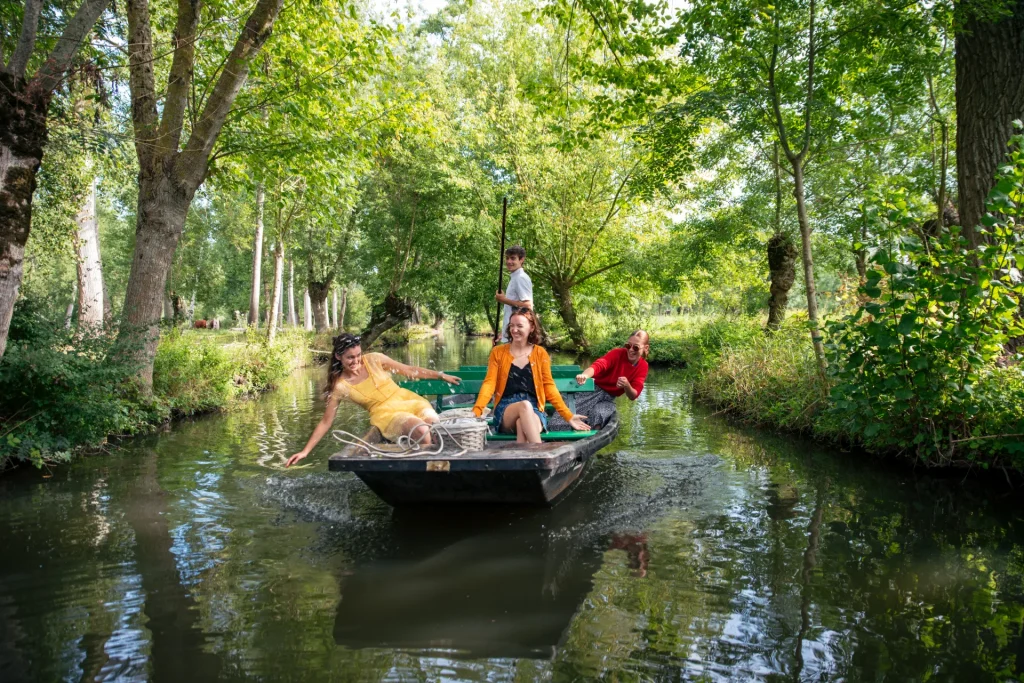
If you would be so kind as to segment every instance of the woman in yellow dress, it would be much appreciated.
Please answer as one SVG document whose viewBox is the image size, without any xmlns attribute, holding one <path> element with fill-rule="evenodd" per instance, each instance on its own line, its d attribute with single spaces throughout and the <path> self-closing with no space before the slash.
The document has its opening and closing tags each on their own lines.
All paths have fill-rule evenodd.
<svg viewBox="0 0 1024 683">
<path fill-rule="evenodd" d="M 370 422 L 390 441 L 395 441 L 404 434 L 424 445 L 431 444 L 429 424 L 437 422 L 438 417 L 428 401 L 413 392 L 400 388 L 391 377 L 392 372 L 413 379 L 440 379 L 452 384 L 459 384 L 459 378 L 438 371 L 402 364 L 380 353 L 361 354 L 360 337 L 345 333 L 334 338 L 332 359 L 324 392 L 327 400 L 324 416 L 316 427 L 304 448 L 287 459 L 286 467 L 304 459 L 330 429 L 341 399 L 348 400 L 366 409 L 370 414 Z"/>
</svg>

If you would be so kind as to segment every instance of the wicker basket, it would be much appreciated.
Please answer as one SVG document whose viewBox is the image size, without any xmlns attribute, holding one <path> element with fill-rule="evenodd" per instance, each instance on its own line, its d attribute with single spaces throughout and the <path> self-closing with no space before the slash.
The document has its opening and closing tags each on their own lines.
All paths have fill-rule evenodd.
<svg viewBox="0 0 1024 683">
<path fill-rule="evenodd" d="M 453 439 L 456 447 L 470 451 L 479 451 L 485 448 L 488 425 L 487 421 L 479 418 L 456 416 L 450 417 L 446 416 L 434 427 L 434 431 L 447 447 Z"/>
</svg>

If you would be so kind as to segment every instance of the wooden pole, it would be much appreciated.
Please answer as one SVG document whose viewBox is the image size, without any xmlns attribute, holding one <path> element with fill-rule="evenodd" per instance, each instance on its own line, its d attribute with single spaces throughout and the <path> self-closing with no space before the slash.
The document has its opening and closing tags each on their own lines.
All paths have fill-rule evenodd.
<svg viewBox="0 0 1024 683">
<path fill-rule="evenodd" d="M 506 195 L 503 199 L 501 226 L 501 232 L 497 290 L 502 292 L 502 284 L 504 263 L 505 247 L 507 205 L 508 201 Z M 496 341 L 500 340 L 502 335 L 501 323 L 503 318 L 503 305 L 499 304 L 497 307 L 495 328 L 497 332 L 495 337 Z"/>
</svg>

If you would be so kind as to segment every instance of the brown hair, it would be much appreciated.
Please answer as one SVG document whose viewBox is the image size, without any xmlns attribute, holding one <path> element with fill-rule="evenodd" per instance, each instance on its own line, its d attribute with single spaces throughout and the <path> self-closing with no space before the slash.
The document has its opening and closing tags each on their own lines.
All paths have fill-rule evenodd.
<svg viewBox="0 0 1024 683">
<path fill-rule="evenodd" d="M 514 256 L 522 260 L 526 258 L 526 251 L 522 246 L 518 245 L 514 245 L 505 249 L 505 256 Z"/>
<path fill-rule="evenodd" d="M 325 398 L 329 397 L 332 393 L 336 383 L 343 373 L 343 366 L 340 357 L 346 351 L 360 345 L 360 337 L 347 333 L 343 333 L 333 338 L 332 345 L 333 346 L 329 365 L 327 382 L 323 391 Z"/>
<path fill-rule="evenodd" d="M 648 357 L 650 345 L 650 336 L 644 329 L 637 329 L 630 335 L 630 339 L 635 336 L 640 338 L 643 347 L 641 351 L 641 357 L 645 359 Z"/>
<path fill-rule="evenodd" d="M 532 329 L 528 335 L 527 342 L 532 344 L 539 345 L 540 341 L 539 327 L 533 311 L 527 308 L 513 308 L 509 320 L 510 326 L 511 318 L 518 315 L 524 317 L 530 322 Z M 507 325 L 504 333 L 511 341 L 511 334 Z"/>
</svg>

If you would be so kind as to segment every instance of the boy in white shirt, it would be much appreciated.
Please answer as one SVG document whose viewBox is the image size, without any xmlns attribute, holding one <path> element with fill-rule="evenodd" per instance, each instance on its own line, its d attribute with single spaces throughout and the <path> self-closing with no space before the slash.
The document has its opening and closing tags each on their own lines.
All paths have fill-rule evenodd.
<svg viewBox="0 0 1024 683">
<path fill-rule="evenodd" d="M 505 265 L 510 274 L 510 279 L 505 292 L 497 291 L 495 297 L 498 302 L 504 305 L 503 321 L 499 339 L 495 339 L 494 343 L 506 343 L 510 340 L 507 335 L 508 323 L 514 308 L 526 308 L 532 310 L 533 291 L 531 279 L 522 267 L 524 262 L 526 253 L 523 247 L 516 245 L 505 250 Z"/>
</svg>

